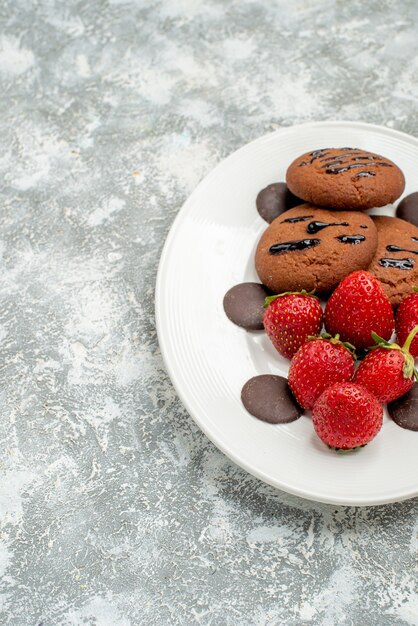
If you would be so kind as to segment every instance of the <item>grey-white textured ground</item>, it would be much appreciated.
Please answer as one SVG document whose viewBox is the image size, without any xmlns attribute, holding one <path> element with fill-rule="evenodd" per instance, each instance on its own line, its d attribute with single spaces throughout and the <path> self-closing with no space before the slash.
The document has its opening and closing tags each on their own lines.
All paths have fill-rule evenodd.
<svg viewBox="0 0 418 626">
<path fill-rule="evenodd" d="M 0 246 L 1 250 L 0 319 L 1 356 L 0 529 L 1 625 L 42 626 L 92 624 L 101 626 L 154 625 L 314 625 L 397 626 L 418 624 L 417 567 L 418 500 L 371 509 L 339 508 L 307 502 L 271 489 L 230 463 L 200 432 L 180 404 L 166 374 L 158 348 L 154 320 L 153 292 L 160 251 L 173 219 L 193 187 L 223 157 L 250 140 L 280 126 L 320 119 L 356 119 L 388 125 L 418 135 L 418 4 L 414 1 L 166 0 L 108 1 L 4 0 L 0 4 L 1 172 Z"/>
</svg>

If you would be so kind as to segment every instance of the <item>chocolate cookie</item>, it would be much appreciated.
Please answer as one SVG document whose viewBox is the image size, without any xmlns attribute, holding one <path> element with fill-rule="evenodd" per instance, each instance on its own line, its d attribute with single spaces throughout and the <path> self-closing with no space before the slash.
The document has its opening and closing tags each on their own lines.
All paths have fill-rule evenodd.
<svg viewBox="0 0 418 626">
<path fill-rule="evenodd" d="M 395 201 L 403 192 L 405 185 L 404 175 L 400 169 L 391 161 L 379 155 L 355 148 L 326 148 L 303 154 L 292 162 L 287 171 L 286 178 L 287 185 L 293 194 L 313 204 L 329 207 L 338 210 L 362 210 L 386 205 Z"/>
<path fill-rule="evenodd" d="M 368 270 L 375 275 L 381 283 L 392 304 L 396 306 L 404 298 L 412 292 L 414 286 L 418 286 L 418 227 L 399 218 L 384 216 L 371 217 L 378 231 L 378 243 L 375 255 Z"/>
<path fill-rule="evenodd" d="M 405 197 L 399 204 L 396 210 L 396 216 L 399 218 L 418 226 L 418 192 L 414 192 Z"/>
<path fill-rule="evenodd" d="M 342 279 L 353 271 L 367 268 L 374 254 L 377 244 L 377 232 L 372 220 L 365 214 L 357 212 L 332 212 L 306 203 L 288 211 L 273 221 L 263 234 L 257 247 L 255 259 L 255 266 L 262 283 L 275 293 L 305 289 L 325 293 L 335 288 Z"/>
<path fill-rule="evenodd" d="M 264 220 L 270 223 L 276 218 L 284 212 L 296 206 L 304 203 L 304 200 L 298 198 L 292 194 L 284 182 L 270 184 L 259 192 L 256 199 L 256 203 L 257 211 Z"/>
</svg>

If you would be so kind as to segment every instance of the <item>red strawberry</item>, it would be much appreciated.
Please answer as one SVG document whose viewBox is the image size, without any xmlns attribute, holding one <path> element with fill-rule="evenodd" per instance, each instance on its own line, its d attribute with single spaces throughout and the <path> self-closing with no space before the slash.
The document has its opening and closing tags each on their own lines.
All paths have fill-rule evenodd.
<svg viewBox="0 0 418 626">
<path fill-rule="evenodd" d="M 397 338 L 399 344 L 404 344 L 409 334 L 418 323 L 418 293 L 415 292 L 406 297 L 399 305 L 396 312 L 395 321 L 395 327 Z M 418 336 L 412 342 L 409 349 L 410 352 L 414 358 L 418 358 Z M 418 291 L 416 288 L 414 291 Z"/>
<path fill-rule="evenodd" d="M 312 416 L 314 428 L 321 440 L 329 446 L 337 449 L 348 450 L 365 445 L 375 437 L 382 426 L 383 410 L 377 399 L 369 392 L 359 385 L 349 382 L 335 384 L 329 387 L 323 392 L 314 405 Z"/>
<path fill-rule="evenodd" d="M 355 358 L 350 350 L 351 346 L 347 346 L 340 342 L 337 335 L 336 339 L 320 338 L 308 341 L 301 346 L 291 361 L 288 378 L 290 388 L 300 406 L 305 409 L 312 409 L 316 400 L 326 388 L 334 383 L 352 380 L 354 371 Z"/>
<path fill-rule="evenodd" d="M 324 314 L 326 331 L 333 335 L 338 333 L 343 341 L 349 342 L 359 349 L 367 348 L 372 344 L 371 333 L 373 331 L 385 339 L 389 339 L 393 331 L 394 325 L 394 317 L 391 305 L 380 283 L 371 273 L 362 270 L 354 272 L 345 278 L 333 293 L 327 303 Z"/>
<path fill-rule="evenodd" d="M 410 333 L 402 348 L 396 344 L 387 342 L 373 333 L 373 337 L 377 343 L 377 347 L 368 354 L 361 363 L 354 377 L 354 382 L 368 389 L 382 404 L 390 402 L 400 397 L 409 391 L 412 387 L 417 374 L 414 368 L 414 360 L 409 351 L 410 344 L 418 331 L 418 324 Z"/>
<path fill-rule="evenodd" d="M 308 337 L 318 335 L 322 327 L 323 315 L 321 306 L 317 297 L 304 291 L 292 293 L 286 293 L 266 298 L 266 310 L 264 314 L 264 326 L 268 336 L 277 350 L 287 358 L 291 358 Z"/>
</svg>

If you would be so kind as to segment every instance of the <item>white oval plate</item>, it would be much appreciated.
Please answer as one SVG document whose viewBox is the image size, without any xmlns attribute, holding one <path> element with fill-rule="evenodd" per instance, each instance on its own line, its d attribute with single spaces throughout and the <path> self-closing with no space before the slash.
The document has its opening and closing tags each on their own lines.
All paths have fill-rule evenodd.
<svg viewBox="0 0 418 626">
<path fill-rule="evenodd" d="M 253 418 L 242 406 L 240 396 L 242 385 L 256 374 L 273 373 L 287 376 L 289 362 L 279 356 L 263 333 L 248 333 L 230 322 L 223 312 L 223 296 L 230 287 L 244 281 L 258 281 L 253 262 L 255 246 L 266 225 L 255 209 L 257 192 L 270 183 L 284 180 L 287 167 L 293 159 L 303 152 L 326 146 L 351 145 L 382 154 L 395 161 L 403 170 L 407 183 L 405 194 L 418 190 L 418 139 L 387 128 L 355 122 L 319 122 L 286 128 L 259 138 L 238 150 L 218 165 L 197 187 L 178 214 L 167 239 L 160 262 L 156 293 L 156 318 L 160 346 L 169 375 L 182 401 L 198 425 L 214 444 L 240 466 L 263 481 L 290 493 L 317 501 L 345 505 L 375 505 L 398 501 L 418 495 L 418 434 L 399 427 L 386 416 L 381 432 L 371 444 L 353 454 L 340 455 L 328 449 L 315 435 L 310 417 L 305 416 L 288 425 L 270 425 Z M 393 206 L 372 212 L 393 214 Z"/>
</svg>

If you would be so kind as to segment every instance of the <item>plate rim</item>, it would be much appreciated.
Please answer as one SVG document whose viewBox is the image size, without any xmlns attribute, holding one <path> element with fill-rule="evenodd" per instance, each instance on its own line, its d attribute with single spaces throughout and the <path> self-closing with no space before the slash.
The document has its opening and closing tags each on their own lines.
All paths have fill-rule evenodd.
<svg viewBox="0 0 418 626">
<path fill-rule="evenodd" d="M 237 465 L 258 479 L 275 488 L 310 501 L 340 506 L 351 506 L 355 507 L 378 506 L 404 501 L 418 496 L 418 485 L 413 491 L 409 490 L 400 493 L 379 497 L 372 501 L 368 498 L 360 498 L 356 499 L 343 497 L 327 497 L 311 490 L 307 492 L 300 488 L 290 485 L 286 481 L 274 479 L 240 457 L 239 453 L 227 447 L 223 440 L 195 415 L 185 392 L 179 383 L 174 365 L 170 361 L 167 341 L 163 330 L 162 315 L 162 304 L 164 289 L 164 277 L 165 267 L 172 243 L 181 224 L 193 206 L 195 196 L 199 195 L 206 185 L 210 183 L 220 167 L 238 157 L 244 151 L 267 140 L 271 140 L 273 136 L 282 135 L 306 128 L 319 127 L 354 127 L 386 134 L 413 143 L 418 147 L 418 138 L 405 132 L 379 125 L 370 123 L 350 120 L 325 120 L 309 122 L 283 127 L 267 133 L 244 144 L 222 159 L 213 167 L 195 187 L 183 203 L 171 225 L 162 250 L 158 266 L 155 288 L 155 312 L 156 328 L 160 352 L 166 369 L 177 395 L 190 416 L 199 428 L 218 449 Z"/>
</svg>

